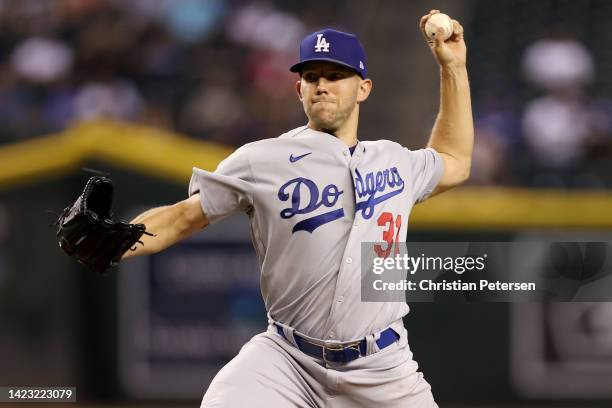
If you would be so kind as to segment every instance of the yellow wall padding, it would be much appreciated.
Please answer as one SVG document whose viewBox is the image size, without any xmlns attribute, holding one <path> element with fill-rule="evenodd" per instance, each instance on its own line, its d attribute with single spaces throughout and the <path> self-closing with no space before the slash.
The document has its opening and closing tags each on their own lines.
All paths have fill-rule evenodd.
<svg viewBox="0 0 612 408">
<path fill-rule="evenodd" d="M 578 229 L 612 229 L 612 193 L 608 191 L 531 189 L 462 187 L 434 197 L 416 206 L 411 217 L 411 226 L 427 228 L 452 229 L 480 229 L 484 230 L 549 228 Z"/>
<path fill-rule="evenodd" d="M 0 146 L 0 187 L 4 187 L 34 181 L 64 173 L 77 165 L 78 158 L 82 156 L 78 146 L 72 143 L 70 139 L 64 134 L 57 134 L 40 138 L 32 139 L 12 145 Z"/>
<path fill-rule="evenodd" d="M 40 181 L 73 171 L 88 161 L 94 160 L 111 163 L 113 166 L 187 185 L 194 165 L 212 172 L 220 161 L 229 155 L 234 149 L 222 145 L 199 141 L 167 131 L 138 125 L 105 121 L 92 121 L 78 124 L 61 133 L 0 147 L 0 188 Z M 481 230 L 508 230 L 536 228 L 612 229 L 612 193 L 605 191 L 516 189 L 463 187 L 432 198 L 416 206 L 411 217 L 410 228 Z"/>
<path fill-rule="evenodd" d="M 62 133 L 29 140 L 0 148 L 0 188 L 46 179 L 73 171 L 84 163 L 91 160 L 105 161 L 134 171 L 167 179 L 184 184 L 188 183 L 193 165 L 208 170 L 214 170 L 219 162 L 234 150 L 218 144 L 198 141 L 171 132 L 143 126 L 105 121 L 93 121 L 78 124 Z"/>
</svg>

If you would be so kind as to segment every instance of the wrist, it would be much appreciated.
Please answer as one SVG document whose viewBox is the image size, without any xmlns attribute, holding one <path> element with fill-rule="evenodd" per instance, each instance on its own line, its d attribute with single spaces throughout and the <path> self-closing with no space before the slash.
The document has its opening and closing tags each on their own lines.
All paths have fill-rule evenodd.
<svg viewBox="0 0 612 408">
<path fill-rule="evenodd" d="M 467 68 L 465 64 L 457 63 L 450 64 L 440 65 L 440 75 L 443 77 L 451 77 L 462 76 L 467 75 Z"/>
<path fill-rule="evenodd" d="M 451 73 L 458 72 L 466 71 L 467 69 L 466 64 L 463 62 L 451 62 L 444 64 L 440 64 L 440 71 L 443 72 L 447 72 Z"/>
</svg>

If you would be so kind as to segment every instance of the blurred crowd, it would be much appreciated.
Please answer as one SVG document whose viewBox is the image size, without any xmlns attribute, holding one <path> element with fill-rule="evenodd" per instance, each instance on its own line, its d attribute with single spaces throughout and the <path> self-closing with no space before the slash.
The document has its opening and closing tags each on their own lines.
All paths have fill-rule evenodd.
<svg viewBox="0 0 612 408">
<path fill-rule="evenodd" d="M 170 129 L 198 138 L 238 146 L 250 141 L 273 136 L 304 122 L 303 112 L 296 100 L 293 86 L 295 75 L 287 71 L 296 58 L 297 44 L 309 30 L 328 25 L 342 27 L 348 1 L 338 0 L 313 7 L 307 2 L 275 2 L 236 0 L 0 0 L 0 144 L 60 131 L 76 121 L 97 118 L 118 119 Z M 486 8 L 512 7 L 510 2 L 494 6 L 487 2 L 464 3 L 473 8 L 472 21 L 466 21 L 477 139 L 471 183 L 483 185 L 525 185 L 543 187 L 612 187 L 612 101 L 590 91 L 602 75 L 588 45 L 572 37 L 539 36 L 517 44 L 515 32 L 539 21 L 525 4 L 502 10 Z M 603 24 L 612 8 L 604 5 L 594 12 L 585 4 L 579 10 L 601 17 Z M 574 10 L 567 9 L 568 21 L 579 20 Z M 490 15 L 506 15 L 502 20 L 490 19 Z M 592 17 L 589 29 L 598 26 Z M 516 75 L 507 66 L 518 66 Z M 518 28 L 511 17 L 525 25 Z M 485 41 L 493 36 L 498 42 Z"/>
<path fill-rule="evenodd" d="M 199 138 L 238 145 L 293 126 L 302 119 L 299 104 L 295 103 L 293 84 L 296 77 L 286 68 L 295 60 L 296 46 L 304 35 L 311 15 L 294 4 L 294 10 L 280 10 L 272 4 L 222 0 L 2 0 L 0 4 L 0 143 L 55 132 L 78 120 L 102 117 L 130 121 L 168 128 Z M 330 9 L 326 16 L 336 16 Z"/>
<path fill-rule="evenodd" d="M 612 99 L 591 97 L 587 89 L 594 79 L 594 65 L 592 56 L 585 46 L 577 40 L 568 38 L 543 38 L 529 45 L 523 54 L 521 69 L 526 88 L 531 88 L 535 94 L 520 105 L 505 103 L 502 98 L 492 98 L 479 101 L 476 111 L 476 132 L 478 141 L 475 148 L 475 165 L 472 182 L 478 184 L 525 184 L 536 187 L 580 188 L 612 188 L 612 179 L 610 175 L 612 155 Z"/>
<path fill-rule="evenodd" d="M 612 78 L 608 73 L 612 67 L 612 37 L 608 35 L 612 12 L 612 1 L 594 0 L 587 2 L 570 2 L 559 0 L 544 2 L 474 0 L 471 4 L 468 38 L 469 59 L 477 140 L 471 182 L 486 185 L 513 185 L 560 188 L 612 188 Z"/>
</svg>

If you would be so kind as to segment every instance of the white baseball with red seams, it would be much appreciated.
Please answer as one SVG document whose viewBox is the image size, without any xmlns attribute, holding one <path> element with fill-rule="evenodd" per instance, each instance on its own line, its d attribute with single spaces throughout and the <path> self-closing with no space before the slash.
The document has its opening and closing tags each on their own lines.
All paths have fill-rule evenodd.
<svg viewBox="0 0 612 408">
<path fill-rule="evenodd" d="M 437 13 L 430 16 L 427 21 L 425 26 L 425 30 L 426 34 L 430 39 L 434 39 L 436 37 L 439 28 L 442 28 L 444 32 L 443 40 L 447 41 L 446 40 L 450 38 L 453 32 L 453 23 L 450 17 L 443 13 Z"/>
</svg>

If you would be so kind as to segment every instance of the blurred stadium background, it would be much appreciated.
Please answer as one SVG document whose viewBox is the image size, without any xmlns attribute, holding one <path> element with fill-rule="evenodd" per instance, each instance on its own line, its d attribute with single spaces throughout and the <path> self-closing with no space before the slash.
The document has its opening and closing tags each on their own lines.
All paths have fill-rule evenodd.
<svg viewBox="0 0 612 408">
<path fill-rule="evenodd" d="M 573 240 L 609 240 L 612 223 L 612 2 L 603 0 L 478 0 L 400 1 L 334 0 L 326 2 L 219 0 L 0 0 L 0 386 L 71 385 L 78 387 L 78 406 L 197 406 L 213 375 L 251 335 L 264 329 L 266 321 L 258 286 L 258 272 L 244 217 L 225 222 L 158 256 L 125 262 L 119 271 L 103 277 L 93 276 L 57 250 L 49 210 L 58 212 L 77 195 L 88 176 L 80 167 L 91 167 L 112 173 L 116 186 L 116 213 L 127 220 L 143 209 L 184 199 L 192 166 L 210 169 L 240 144 L 278 135 L 305 122 L 292 88 L 296 77 L 286 69 L 297 57 L 298 42 L 305 33 L 327 25 L 357 33 L 366 47 L 375 90 L 362 112 L 360 139 L 390 138 L 414 149 L 425 144 L 438 109 L 438 72 L 416 24 L 429 9 L 439 8 L 461 21 L 465 27 L 477 138 L 472 176 L 467 186 L 419 205 L 412 218 L 409 239 L 511 241 L 530 233 Z M 585 407 L 612 407 L 612 308 L 609 303 L 589 304 L 414 304 L 406 321 L 413 350 L 442 407 Z"/>
</svg>

